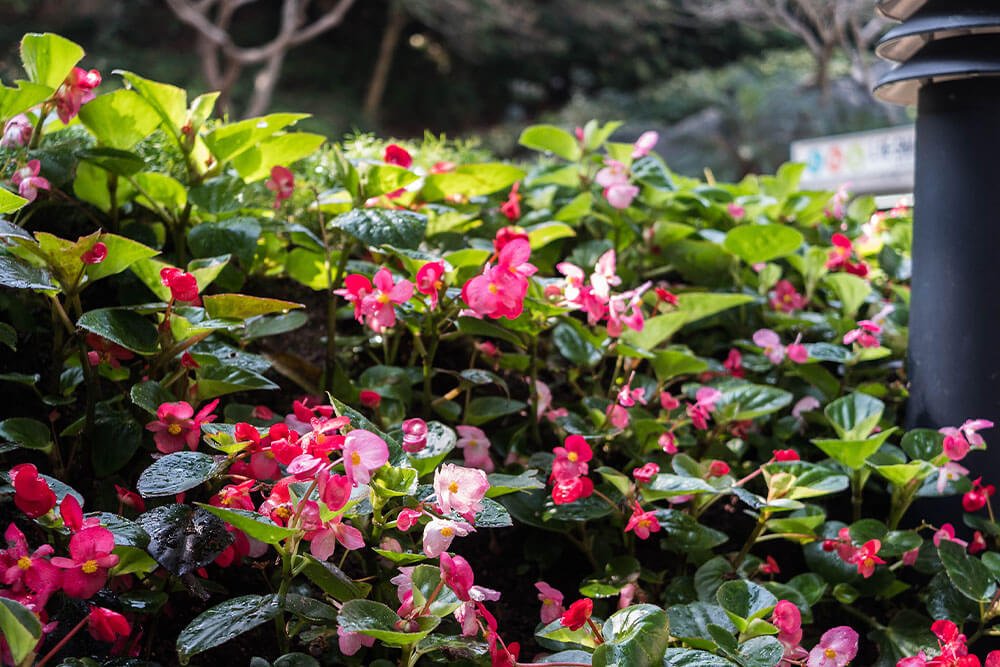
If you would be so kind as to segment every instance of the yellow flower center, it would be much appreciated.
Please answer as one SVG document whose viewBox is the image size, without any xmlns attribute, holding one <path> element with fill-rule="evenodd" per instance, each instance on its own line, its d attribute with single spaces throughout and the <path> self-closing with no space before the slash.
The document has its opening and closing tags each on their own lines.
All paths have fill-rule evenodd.
<svg viewBox="0 0 1000 667">
<path fill-rule="evenodd" d="M 647 528 L 651 526 L 652 525 L 650 520 L 646 519 L 643 519 L 638 522 L 639 526 L 643 528 Z"/>
<path fill-rule="evenodd" d="M 23 556 L 18 559 L 17 564 L 18 567 L 23 570 L 27 570 L 31 568 L 32 564 L 31 559 L 27 556 Z"/>
<path fill-rule="evenodd" d="M 356 452 L 352 452 L 350 458 L 352 465 L 360 465 L 361 461 L 360 453 Z"/>
<path fill-rule="evenodd" d="M 87 561 L 82 565 L 81 570 L 86 574 L 91 574 L 95 573 L 98 569 L 98 565 L 96 561 L 92 559 Z"/>
<path fill-rule="evenodd" d="M 284 507 L 277 507 L 273 513 L 282 519 L 287 519 L 291 516 L 291 512 L 288 508 Z"/>
<path fill-rule="evenodd" d="M 381 294 L 377 299 L 379 303 L 383 304 L 387 304 L 391 301 L 389 295 L 385 294 Z"/>
<path fill-rule="evenodd" d="M 221 497 L 220 501 L 224 506 L 228 506 L 231 505 L 232 501 L 232 497 L 227 495 Z"/>
<path fill-rule="evenodd" d="M 176 423 L 173 423 L 168 426 L 167 431 L 170 435 L 176 436 L 180 434 L 183 429 L 181 425 Z"/>
<path fill-rule="evenodd" d="M 453 528 L 449 526 L 447 526 L 441 529 L 441 535 L 444 537 L 452 537 L 455 532 Z"/>
<path fill-rule="evenodd" d="M 578 460 L 579 456 L 576 452 L 569 452 L 567 456 L 568 460 L 572 462 L 576 462 Z"/>
<path fill-rule="evenodd" d="M 829 659 L 834 659 L 838 656 L 835 650 L 831 648 L 827 648 L 824 652 L 825 657 Z"/>
<path fill-rule="evenodd" d="M 488 291 L 492 294 L 496 294 L 498 293 L 498 289 L 497 287 L 494 283 L 490 283 L 488 287 Z"/>
<path fill-rule="evenodd" d="M 554 604 L 554 601 L 552 599 L 546 598 L 542 601 L 543 605 L 550 605 Z"/>
<path fill-rule="evenodd" d="M 448 489 L 451 493 L 457 493 L 459 489 L 459 486 L 457 482 L 454 481 L 449 484 Z"/>
</svg>

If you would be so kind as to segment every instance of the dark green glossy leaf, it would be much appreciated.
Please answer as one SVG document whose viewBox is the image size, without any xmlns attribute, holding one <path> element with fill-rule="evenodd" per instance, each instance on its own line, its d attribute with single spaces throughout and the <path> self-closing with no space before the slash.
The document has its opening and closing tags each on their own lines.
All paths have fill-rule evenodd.
<svg viewBox="0 0 1000 667">
<path fill-rule="evenodd" d="M 414 212 L 372 208 L 370 209 L 354 209 L 338 217 L 331 223 L 333 227 L 341 229 L 370 248 L 388 245 L 399 248 L 415 249 L 424 237 L 427 225 L 427 217 Z"/>
<path fill-rule="evenodd" d="M 178 636 L 176 644 L 178 654 L 181 662 L 186 664 L 190 657 L 225 643 L 238 636 L 274 618 L 281 610 L 278 595 L 247 595 L 227 600 L 198 615 Z"/>
<path fill-rule="evenodd" d="M 156 327 L 151 320 L 132 310 L 106 308 L 85 312 L 77 322 L 77 326 L 100 336 L 127 349 L 142 355 L 151 355 L 157 353 L 159 340 Z"/>
<path fill-rule="evenodd" d="M 212 562 L 233 540 L 232 534 L 228 532 L 223 521 L 202 509 L 180 504 L 172 504 L 155 508 L 139 516 L 137 522 L 149 536 L 148 552 L 167 570 L 178 576 L 189 573 Z"/>
<path fill-rule="evenodd" d="M 183 451 L 166 455 L 156 461 L 141 474 L 136 488 L 143 497 L 157 497 L 174 495 L 194 488 L 218 475 L 228 467 L 225 458 L 217 458 L 201 452 Z"/>
</svg>

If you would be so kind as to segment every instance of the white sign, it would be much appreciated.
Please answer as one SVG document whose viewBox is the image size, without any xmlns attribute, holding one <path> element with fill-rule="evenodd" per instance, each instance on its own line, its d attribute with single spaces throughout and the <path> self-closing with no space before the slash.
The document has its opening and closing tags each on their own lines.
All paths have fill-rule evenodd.
<svg viewBox="0 0 1000 667">
<path fill-rule="evenodd" d="M 806 164 L 801 183 L 802 188 L 832 190 L 846 184 L 854 194 L 904 193 L 912 192 L 914 184 L 915 152 L 915 126 L 903 126 L 889 129 L 825 137 L 794 142 L 791 147 L 791 160 Z"/>
</svg>

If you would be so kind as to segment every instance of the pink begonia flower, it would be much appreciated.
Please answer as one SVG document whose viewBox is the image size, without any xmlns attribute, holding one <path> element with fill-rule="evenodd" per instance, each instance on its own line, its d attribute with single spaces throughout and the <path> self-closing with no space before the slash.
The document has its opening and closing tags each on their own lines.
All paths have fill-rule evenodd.
<svg viewBox="0 0 1000 667">
<path fill-rule="evenodd" d="M 771 329 L 760 329 L 754 333 L 752 339 L 755 345 L 761 348 L 766 356 L 773 364 L 777 365 L 781 363 L 785 357 L 785 348 L 781 343 L 779 335 Z"/>
<path fill-rule="evenodd" d="M 0 137 L 0 147 L 9 148 L 19 148 L 29 145 L 33 132 L 33 125 L 30 119 L 24 114 L 20 114 L 10 119 L 4 127 L 2 137 Z"/>
<path fill-rule="evenodd" d="M 689 403 L 686 407 L 686 413 L 696 430 L 706 430 L 708 427 L 709 409 L 704 406 L 696 403 L 692 404 Z"/>
<path fill-rule="evenodd" d="M 604 161 L 604 168 L 598 171 L 595 177 L 595 181 L 600 187 L 607 188 L 615 185 L 628 183 L 628 168 L 624 163 L 607 157 Z"/>
<path fill-rule="evenodd" d="M 382 268 L 377 272 L 373 278 L 374 291 L 365 297 L 362 304 L 362 310 L 366 317 L 368 326 L 377 334 L 395 325 L 396 319 L 394 306 L 404 303 L 410 299 L 414 290 L 414 286 L 410 281 L 403 279 L 394 284 L 391 274 L 388 269 Z"/>
<path fill-rule="evenodd" d="M 51 594 L 60 589 L 62 582 L 62 571 L 51 564 L 48 558 L 55 551 L 51 545 L 45 544 L 30 552 L 25 535 L 11 522 L 4 534 L 8 547 L 5 551 L 0 552 L 0 581 L 14 593 L 22 593 L 26 585 L 36 596 L 36 600 L 43 606 Z"/>
<path fill-rule="evenodd" d="M 664 410 L 670 411 L 680 407 L 680 402 L 678 399 L 668 392 L 665 391 L 660 393 L 660 403 Z"/>
<path fill-rule="evenodd" d="M 792 413 L 793 417 L 800 418 L 805 413 L 818 409 L 821 405 L 818 399 L 812 396 L 806 396 L 801 399 L 793 406 Z"/>
<path fill-rule="evenodd" d="M 422 419 L 418 418 L 411 418 L 413 419 L 404 420 L 401 425 L 402 434 L 402 446 L 403 450 L 409 453 L 417 453 L 426 448 L 428 429 L 426 422 Z"/>
<path fill-rule="evenodd" d="M 722 393 L 717 389 L 710 387 L 700 387 L 696 393 L 696 403 L 710 412 L 715 410 L 716 404 L 722 397 Z"/>
<path fill-rule="evenodd" d="M 633 290 L 612 296 L 608 301 L 607 322 L 607 331 L 610 336 L 615 337 L 620 336 L 626 327 L 636 331 L 642 331 L 644 327 L 644 316 L 641 310 L 643 293 L 652 285 L 649 281 Z"/>
<path fill-rule="evenodd" d="M 797 310 L 801 310 L 807 305 L 808 301 L 803 295 L 799 293 L 791 282 L 783 279 L 776 284 L 774 292 L 769 302 L 772 309 L 787 313 L 791 313 Z"/>
<path fill-rule="evenodd" d="M 609 187 L 604 190 L 604 195 L 609 204 L 614 208 L 619 209 L 624 209 L 628 208 L 639 193 L 639 187 L 629 184 L 617 184 Z"/>
<path fill-rule="evenodd" d="M 438 306 L 439 294 L 444 285 L 443 278 L 445 271 L 444 262 L 439 261 L 425 263 L 418 271 L 415 278 L 415 283 L 416 291 L 429 297 L 431 310 Z"/>
<path fill-rule="evenodd" d="M 34 201 L 37 197 L 39 189 L 49 190 L 51 186 L 49 182 L 46 178 L 39 176 L 41 166 L 39 160 L 34 159 L 27 162 L 25 166 L 14 172 L 11 178 L 11 183 L 18 188 L 18 194 L 30 202 Z"/>
<path fill-rule="evenodd" d="M 659 465 L 654 462 L 648 462 L 640 467 L 633 469 L 632 474 L 637 483 L 645 484 L 649 484 L 652 480 L 660 471 Z"/>
<path fill-rule="evenodd" d="M 407 508 L 403 508 L 399 513 L 397 517 L 397 528 L 404 533 L 417 524 L 420 518 L 423 514 L 421 511 Z"/>
<path fill-rule="evenodd" d="M 541 602 L 540 615 L 540 619 L 543 624 L 549 624 L 562 616 L 565 611 L 563 605 L 564 595 L 559 591 L 543 581 L 539 581 L 534 584 L 539 593 L 537 599 Z"/>
<path fill-rule="evenodd" d="M 517 221 L 521 216 L 520 202 L 522 198 L 518 191 L 521 182 L 515 182 L 510 191 L 507 200 L 500 206 L 500 212 L 511 221 Z"/>
<path fill-rule="evenodd" d="M 646 405 L 647 401 L 645 397 L 645 388 L 631 389 L 630 384 L 625 384 L 619 391 L 617 398 L 619 405 L 626 407 L 633 407 L 637 402 L 642 405 Z"/>
<path fill-rule="evenodd" d="M 801 612 L 795 604 L 787 600 L 781 600 L 776 604 L 772 613 L 771 622 L 779 631 L 777 638 L 784 648 L 784 658 L 790 660 L 804 658 L 806 653 L 800 646 L 803 634 L 801 627 Z"/>
<path fill-rule="evenodd" d="M 480 316 L 486 316 L 496 319 L 502 317 L 515 320 L 523 311 L 523 303 L 528 287 L 528 278 L 538 270 L 528 262 L 531 250 L 528 241 L 518 237 L 507 242 L 499 252 L 496 266 L 486 265 L 482 274 L 467 281 L 462 289 L 462 298 L 469 307 Z"/>
<path fill-rule="evenodd" d="M 443 464 L 435 472 L 433 485 L 437 498 L 437 505 L 442 514 L 448 514 L 454 511 L 471 522 L 473 516 L 482 509 L 484 496 L 490 488 L 490 484 L 483 470 L 474 468 L 466 468 L 452 464 Z"/>
<path fill-rule="evenodd" d="M 948 482 L 960 479 L 968 474 L 969 470 L 957 463 L 949 461 L 938 469 L 938 476 L 936 486 L 938 494 L 943 494 Z"/>
<path fill-rule="evenodd" d="M 346 300 L 354 305 L 354 311 L 355 318 L 358 322 L 362 322 L 364 317 L 363 306 L 365 298 L 372 293 L 372 283 L 368 278 L 360 274 L 348 274 L 344 280 L 344 288 L 334 290 L 333 293 L 344 297 Z"/>
<path fill-rule="evenodd" d="M 346 475 L 353 485 L 366 484 L 371 480 L 371 472 L 380 468 L 388 462 L 389 454 L 388 447 L 382 438 L 368 431 L 361 429 L 356 429 L 348 433 L 344 442 L 343 455 Z"/>
<path fill-rule="evenodd" d="M 856 342 L 863 348 L 872 348 L 880 346 L 880 341 L 876 336 L 882 332 L 882 327 L 876 323 L 870 320 L 862 320 L 857 323 L 858 327 L 846 333 L 843 338 L 843 345 L 850 345 Z"/>
<path fill-rule="evenodd" d="M 616 254 L 614 249 L 610 249 L 601 255 L 595 265 L 594 271 L 590 277 L 590 282 L 595 294 L 605 299 L 610 298 L 611 288 L 621 285 L 622 279 L 617 275 L 616 264 Z"/>
<path fill-rule="evenodd" d="M 802 337 L 800 333 L 793 343 L 789 344 L 786 349 L 787 355 L 790 360 L 797 364 L 803 364 L 807 362 L 809 358 L 809 353 L 807 348 L 800 343 Z"/>
<path fill-rule="evenodd" d="M 552 464 L 551 479 L 558 480 L 567 480 L 588 474 L 588 463 L 593 457 L 592 449 L 583 437 L 578 435 L 572 435 L 566 438 L 564 445 L 553 448 L 555 459 Z"/>
<path fill-rule="evenodd" d="M 338 641 L 338 646 L 341 653 L 346 656 L 352 656 L 358 652 L 362 647 L 373 647 L 376 638 L 357 632 L 351 632 L 338 625 L 337 629 Z"/>
<path fill-rule="evenodd" d="M 290 199 L 294 191 L 294 174 L 284 166 L 276 165 L 272 167 L 270 174 L 270 178 L 264 186 L 275 194 L 274 209 L 279 209 L 283 201 Z"/>
<path fill-rule="evenodd" d="M 196 277 L 192 274 L 173 267 L 164 267 L 160 272 L 161 284 L 167 287 L 170 291 L 172 300 L 187 302 L 198 302 L 199 288 Z"/>
<path fill-rule="evenodd" d="M 402 167 L 407 170 L 412 166 L 413 160 L 411 155 L 407 150 L 396 144 L 390 144 L 384 149 L 383 161 L 388 164 Z"/>
<path fill-rule="evenodd" d="M 955 537 L 955 529 L 953 525 L 949 523 L 945 523 L 935 532 L 932 539 L 933 543 L 936 547 L 939 546 L 942 541 L 950 541 L 965 547 L 969 544 L 965 541 Z"/>
<path fill-rule="evenodd" d="M 630 417 L 627 410 L 617 403 L 611 403 L 606 410 L 606 416 L 608 420 L 615 428 L 624 429 L 628 427 L 630 423 Z"/>
<path fill-rule="evenodd" d="M 637 139 L 633 146 L 633 150 L 631 156 L 634 160 L 648 155 L 656 145 L 659 139 L 659 134 L 654 131 L 646 131 Z"/>
<path fill-rule="evenodd" d="M 738 378 L 742 378 L 746 375 L 742 364 L 742 356 L 739 350 L 735 348 L 731 348 L 723 365 L 723 366 L 731 376 Z"/>
<path fill-rule="evenodd" d="M 884 560 L 877 556 L 877 552 L 881 549 L 881 541 L 873 538 L 854 551 L 852 562 L 857 565 L 858 571 L 865 579 L 870 578 L 874 573 L 876 564 L 885 564 Z"/>
<path fill-rule="evenodd" d="M 81 106 L 97 97 L 93 90 L 101 84 L 101 74 L 96 70 L 92 69 L 87 71 L 75 66 L 72 71 L 57 90 L 53 97 L 59 118 L 64 124 L 68 124 L 79 112 Z"/>
<path fill-rule="evenodd" d="M 108 609 L 96 606 L 91 608 L 88 618 L 88 632 L 96 640 L 109 643 L 113 643 L 121 637 L 128 637 L 133 629 L 123 615 Z"/>
<path fill-rule="evenodd" d="M 71 533 L 75 533 L 85 528 L 99 526 L 100 524 L 100 519 L 96 517 L 84 518 L 81 503 L 71 494 L 66 494 L 60 504 L 60 516 L 64 525 Z"/>
<path fill-rule="evenodd" d="M 660 435 L 658 439 L 658 444 L 665 453 L 672 455 L 678 453 L 679 450 L 676 443 L 676 437 L 672 432 L 668 431 Z"/>
<path fill-rule="evenodd" d="M 14 488 L 14 496 L 15 506 L 31 518 L 38 518 L 47 514 L 57 505 L 57 499 L 46 479 L 40 476 L 35 465 L 28 463 L 22 463 L 11 468 L 9 472 L 10 481 Z"/>
<path fill-rule="evenodd" d="M 216 398 L 195 414 L 191 405 L 184 401 L 161 404 L 157 410 L 157 420 L 147 424 L 146 429 L 154 433 L 154 441 L 158 450 L 165 454 L 180 451 L 186 447 L 190 450 L 196 450 L 201 436 L 201 425 L 215 420 L 216 415 L 211 414 L 220 401 Z"/>
<path fill-rule="evenodd" d="M 652 533 L 658 532 L 661 528 L 654 511 L 643 511 L 639 503 L 635 503 L 632 514 L 627 523 L 624 532 L 633 531 L 638 538 L 644 540 L 648 539 Z"/>
<path fill-rule="evenodd" d="M 85 264 L 94 265 L 102 263 L 108 257 L 108 247 L 102 242 L 97 242 L 88 250 L 81 254 L 81 259 Z"/>
<path fill-rule="evenodd" d="M 919 547 L 903 552 L 901 559 L 904 565 L 911 566 L 915 565 L 919 556 Z"/>
<path fill-rule="evenodd" d="M 457 555 L 453 557 L 444 551 L 440 555 L 440 568 L 441 578 L 445 583 L 462 602 L 470 600 L 470 590 L 474 583 L 474 574 L 469 562 L 463 557 Z"/>
<path fill-rule="evenodd" d="M 456 446 L 462 450 L 465 465 L 469 467 L 478 468 L 488 473 L 492 472 L 495 466 L 489 454 L 491 443 L 485 433 L 477 427 L 459 424 L 456 428 L 459 438 Z"/>
<path fill-rule="evenodd" d="M 106 583 L 108 570 L 118 564 L 119 557 L 111 553 L 115 546 L 114 534 L 102 527 L 90 527 L 75 534 L 70 538 L 69 549 L 70 557 L 52 557 L 51 564 L 63 570 L 63 591 L 72 598 L 88 599 L 97 593 Z"/>
<path fill-rule="evenodd" d="M 857 654 L 859 636 L 857 632 L 848 626 L 839 626 L 829 630 L 822 635 L 819 643 L 810 651 L 806 667 L 844 667 L 850 663 Z"/>
<path fill-rule="evenodd" d="M 363 548 L 365 544 L 363 536 L 358 529 L 342 522 L 341 517 L 338 516 L 323 524 L 317 529 L 306 532 L 304 538 L 310 541 L 310 553 L 318 560 L 325 561 L 331 557 L 335 550 L 336 544 L 340 543 L 346 550 L 355 550 Z M 318 519 L 318 507 L 316 511 Z"/>
<path fill-rule="evenodd" d="M 426 525 L 423 532 L 423 551 L 428 557 L 435 558 L 448 549 L 456 536 L 464 537 L 475 530 L 468 522 L 434 518 Z"/>
</svg>

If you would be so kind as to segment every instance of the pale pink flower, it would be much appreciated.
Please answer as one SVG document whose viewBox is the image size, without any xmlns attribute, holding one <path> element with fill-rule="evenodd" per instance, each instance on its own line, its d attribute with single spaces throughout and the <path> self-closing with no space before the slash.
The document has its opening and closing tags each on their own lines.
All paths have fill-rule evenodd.
<svg viewBox="0 0 1000 667">
<path fill-rule="evenodd" d="M 456 521 L 434 518 L 426 525 L 423 532 L 423 551 L 428 557 L 435 558 L 448 549 L 456 536 L 463 537 L 475 530 L 470 524 L 463 521 Z"/>
<path fill-rule="evenodd" d="M 540 619 L 542 623 L 547 624 L 552 622 L 561 617 L 565 610 L 563 606 L 564 595 L 561 592 L 543 581 L 539 581 L 534 584 L 539 593 L 538 598 L 541 603 L 540 614 Z"/>
<path fill-rule="evenodd" d="M 38 159 L 29 160 L 26 165 L 15 172 L 11 178 L 11 183 L 18 188 L 18 194 L 30 202 L 36 200 L 39 189 L 49 190 L 51 186 L 49 182 L 46 178 L 39 176 L 41 166 Z"/>
<path fill-rule="evenodd" d="M 0 147 L 9 148 L 20 148 L 28 145 L 33 133 L 33 125 L 28 117 L 24 114 L 19 114 L 8 121 L 3 130 L 2 138 L 0 138 Z"/>
<path fill-rule="evenodd" d="M 626 409 L 616 403 L 611 403 L 606 410 L 606 416 L 609 422 L 615 427 L 619 429 L 623 429 L 627 428 L 630 422 L 630 418 Z"/>
<path fill-rule="evenodd" d="M 829 630 L 823 634 L 819 643 L 809 653 L 807 667 L 846 667 L 854 658 L 857 654 L 859 634 L 849 626 L 839 626 Z"/>
<path fill-rule="evenodd" d="M 416 275 L 416 291 L 429 297 L 431 310 L 437 307 L 440 291 L 444 285 L 443 281 L 443 277 L 445 270 L 444 262 L 439 261 L 435 262 L 429 262 L 420 267 Z"/>
<path fill-rule="evenodd" d="M 700 387 L 696 393 L 696 401 L 697 405 L 705 408 L 710 412 L 716 408 L 716 403 L 722 398 L 722 393 L 717 389 L 710 387 Z"/>
<path fill-rule="evenodd" d="M 346 475 L 353 485 L 366 484 L 370 481 L 372 471 L 380 468 L 388 462 L 389 452 L 386 443 L 378 436 L 368 431 L 360 429 L 356 429 L 348 433 L 345 439 L 343 450 L 343 456 Z"/>
<path fill-rule="evenodd" d="M 352 656 L 358 652 L 362 647 L 370 647 L 374 645 L 375 638 L 358 632 L 353 632 L 346 630 L 343 627 L 337 626 L 338 644 L 341 653 L 346 656 Z"/>
<path fill-rule="evenodd" d="M 659 139 L 658 133 L 654 131 L 646 131 L 637 139 L 633 146 L 633 150 L 631 156 L 634 160 L 648 155 L 656 145 Z"/>
<path fill-rule="evenodd" d="M 639 187 L 629 184 L 614 185 L 604 190 L 604 195 L 609 204 L 614 208 L 619 209 L 624 209 L 628 208 L 639 193 Z"/>
<path fill-rule="evenodd" d="M 935 532 L 932 539 L 933 543 L 936 547 L 939 546 L 942 541 L 951 541 L 963 547 L 969 545 L 966 541 L 956 538 L 954 526 L 949 523 L 945 523 Z"/>
<path fill-rule="evenodd" d="M 609 298 L 611 287 L 615 287 L 621 285 L 621 278 L 617 275 L 616 264 L 616 254 L 614 249 L 610 249 L 601 255 L 595 265 L 594 271 L 590 277 L 590 282 L 595 294 L 605 299 Z"/>
<path fill-rule="evenodd" d="M 53 97 L 57 113 L 62 123 L 67 124 L 79 113 L 80 107 L 96 97 L 94 90 L 101 82 L 101 74 L 96 70 L 92 69 L 87 71 L 75 66 L 71 72 L 57 90 Z"/>
<path fill-rule="evenodd" d="M 633 407 L 637 402 L 642 405 L 646 405 L 647 401 L 645 397 L 645 388 L 641 387 L 633 390 L 629 384 L 625 384 L 620 390 L 617 397 L 619 405 L 626 407 Z"/>
<path fill-rule="evenodd" d="M 402 278 L 398 283 L 394 283 L 389 269 L 381 268 L 373 278 L 374 291 L 363 298 L 362 305 L 362 311 L 366 318 L 368 326 L 378 334 L 396 324 L 395 306 L 406 302 L 411 298 L 414 288 L 412 282 Z"/>
<path fill-rule="evenodd" d="M 426 448 L 428 428 L 426 423 L 423 419 L 417 418 L 404 420 L 401 425 L 402 435 L 402 446 L 403 450 L 409 453 L 416 453 L 421 451 Z"/>
<path fill-rule="evenodd" d="M 880 342 L 877 336 L 882 332 L 882 327 L 876 323 L 870 320 L 862 320 L 857 323 L 858 327 L 846 333 L 843 338 L 843 345 L 849 345 L 857 342 L 862 348 L 872 348 L 880 346 Z"/>
<path fill-rule="evenodd" d="M 950 461 L 938 468 L 938 475 L 936 487 L 939 494 L 943 494 L 948 482 L 956 480 L 961 478 L 968 474 L 969 470 L 957 463 Z"/>
<path fill-rule="evenodd" d="M 442 514 L 447 514 L 453 511 L 470 520 L 475 514 L 481 510 L 483 505 L 482 501 L 490 487 L 486 474 L 483 470 L 472 468 L 466 468 L 451 464 L 443 464 L 435 472 L 433 486 L 437 496 L 437 504 Z"/>
<path fill-rule="evenodd" d="M 465 465 L 471 467 L 481 469 L 488 473 L 493 471 L 494 464 L 489 454 L 491 444 L 485 433 L 477 427 L 465 425 L 457 425 L 456 430 L 460 436 L 456 446 L 462 449 Z"/>
<path fill-rule="evenodd" d="M 781 343 L 779 335 L 771 329 L 760 329 L 754 333 L 752 339 L 755 345 L 761 348 L 769 360 L 776 365 L 781 363 L 785 356 L 785 348 Z"/>
<path fill-rule="evenodd" d="M 270 178 L 265 184 L 266 188 L 275 193 L 275 201 L 273 206 L 276 210 L 280 208 L 282 202 L 290 198 L 294 191 L 294 174 L 284 166 L 276 165 L 271 168 Z"/>
<path fill-rule="evenodd" d="M 676 442 L 676 437 L 672 432 L 668 431 L 660 435 L 658 439 L 658 444 L 665 453 L 670 454 L 675 454 L 679 452 Z"/>
<path fill-rule="evenodd" d="M 818 399 L 812 396 L 807 395 L 801 399 L 793 406 L 792 415 L 797 418 L 801 418 L 804 413 L 818 409 L 821 405 Z"/>
</svg>

